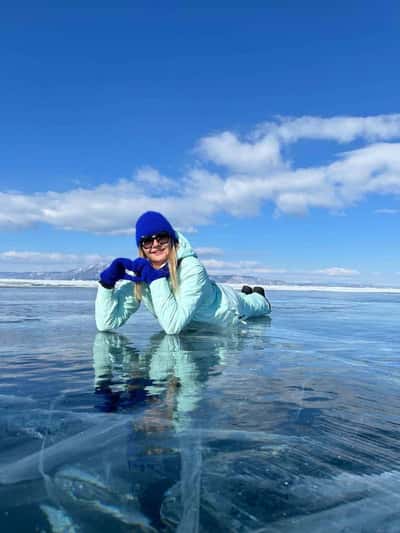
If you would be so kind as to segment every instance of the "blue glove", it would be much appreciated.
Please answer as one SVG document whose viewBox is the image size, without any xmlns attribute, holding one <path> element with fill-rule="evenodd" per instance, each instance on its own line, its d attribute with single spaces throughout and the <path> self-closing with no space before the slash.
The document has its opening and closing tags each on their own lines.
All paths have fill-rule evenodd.
<svg viewBox="0 0 400 533">
<path fill-rule="evenodd" d="M 141 273 L 133 278 L 132 277 L 133 281 L 140 282 L 144 282 L 149 285 L 157 279 L 164 278 L 168 278 L 170 274 L 169 275 L 169 271 L 168 264 L 159 269 L 155 269 L 148 260 L 145 260 L 146 264 L 142 265 Z"/>
<path fill-rule="evenodd" d="M 113 288 L 116 282 L 120 280 L 125 279 L 135 281 L 134 277 L 126 273 L 126 269 L 135 272 L 135 274 L 140 276 L 143 268 L 148 262 L 145 258 L 138 258 L 133 261 L 129 259 L 125 258 L 116 258 L 100 275 L 100 281 L 102 285 L 106 288 Z"/>
</svg>

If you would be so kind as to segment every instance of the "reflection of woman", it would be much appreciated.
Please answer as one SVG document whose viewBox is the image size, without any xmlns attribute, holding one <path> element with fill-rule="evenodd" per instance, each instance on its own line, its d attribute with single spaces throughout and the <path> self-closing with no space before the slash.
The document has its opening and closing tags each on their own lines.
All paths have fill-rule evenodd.
<svg viewBox="0 0 400 533">
<path fill-rule="evenodd" d="M 139 352 L 130 343 L 129 339 L 116 333 L 97 333 L 93 345 L 93 359 L 95 378 L 95 390 L 97 397 L 97 407 L 103 411 L 113 411 L 127 409 L 138 405 L 150 407 L 149 418 L 153 418 L 157 408 L 164 412 L 160 419 L 173 421 L 176 428 L 186 427 L 190 418 L 190 414 L 195 408 L 201 396 L 203 386 L 208 379 L 210 370 L 220 364 L 226 351 L 230 352 L 239 346 L 240 336 L 194 335 L 190 332 L 179 336 L 167 335 L 160 333 L 153 335 L 146 349 Z"/>
<path fill-rule="evenodd" d="M 174 229 L 165 217 L 159 213 L 150 211 L 143 214 L 138 220 L 136 226 L 136 240 L 140 256 L 133 261 L 129 259 L 121 258 L 114 260 L 109 267 L 102 272 L 96 300 L 96 323 L 99 330 L 104 331 L 119 327 L 139 308 L 141 300 L 157 319 L 165 332 L 169 334 L 180 333 L 188 324 L 203 323 L 219 326 L 228 326 L 236 323 L 240 320 L 270 314 L 271 308 L 260 287 L 255 292 L 246 286 L 246 294 L 236 292 L 233 288 L 210 281 L 206 271 L 185 237 Z M 121 280 L 128 280 L 116 288 L 115 283 Z M 133 271 L 135 275 L 131 275 L 126 271 Z"/>
<path fill-rule="evenodd" d="M 152 383 L 147 375 L 142 372 L 139 361 L 140 353 L 130 345 L 128 339 L 114 333 L 97 333 L 95 339 L 93 347 L 95 382 L 95 392 L 97 396 L 96 406 L 99 410 L 107 412 L 130 408 L 134 405 L 148 403 L 154 400 L 146 389 Z"/>
</svg>

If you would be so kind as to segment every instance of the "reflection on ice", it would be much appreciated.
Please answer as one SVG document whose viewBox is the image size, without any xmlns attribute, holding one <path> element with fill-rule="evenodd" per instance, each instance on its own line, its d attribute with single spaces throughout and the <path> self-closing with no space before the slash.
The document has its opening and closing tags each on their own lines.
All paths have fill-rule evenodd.
<svg viewBox="0 0 400 533">
<path fill-rule="evenodd" d="M 202 389 L 206 383 L 211 369 L 221 364 L 227 351 L 239 342 L 239 337 L 220 338 L 213 336 L 183 334 L 179 336 L 160 334 L 153 335 L 147 348 L 139 352 L 131 345 L 129 339 L 115 333 L 97 333 L 94 344 L 95 389 L 104 399 L 103 410 L 116 410 L 128 407 L 140 401 L 154 402 L 162 398 L 169 410 L 169 418 L 176 430 L 183 429 L 186 423 L 190 423 L 190 413 L 195 409 L 201 397 Z"/>
<path fill-rule="evenodd" d="M 198 434 L 186 439 L 181 438 L 181 480 L 179 484 L 180 488 L 181 515 L 177 529 L 178 533 L 198 533 L 200 522 L 201 482 L 202 460 L 202 451 L 201 440 Z"/>
<path fill-rule="evenodd" d="M 48 447 L 42 447 L 39 451 L 24 457 L 16 461 L 10 465 L 3 465 L 0 470 L 0 484 L 6 484 L 17 483 L 23 481 L 35 479 L 45 474 L 50 473 L 59 466 L 80 457 L 93 453 L 94 449 L 98 451 L 105 447 L 113 445 L 115 441 L 124 437 L 129 430 L 128 425 L 128 420 L 120 418 L 110 424 L 98 424 L 91 428 L 68 437 Z"/>
<path fill-rule="evenodd" d="M 140 336 L 100 333 L 90 339 L 89 353 L 93 344 L 94 384 L 90 374 L 80 388 L 68 389 L 76 380 L 77 358 L 70 365 L 72 376 L 57 397 L 0 395 L 0 530 L 14 530 L 19 515 L 26 515 L 37 530 L 49 532 L 156 531 L 184 532 L 239 531 L 322 533 L 347 531 L 367 533 L 398 531 L 400 474 L 395 470 L 399 451 L 396 404 L 379 398 L 380 386 L 388 396 L 394 397 L 394 364 L 390 363 L 390 375 L 383 363 L 379 383 L 368 367 L 367 343 L 362 338 L 363 358 L 349 348 L 352 332 L 347 334 L 346 343 L 337 342 L 334 325 L 329 334 L 312 326 L 307 345 L 301 326 L 311 327 L 302 315 L 296 315 L 293 324 L 277 324 L 271 336 L 271 324 L 265 321 L 251 323 L 247 331 L 233 335 L 196 331 L 173 337 L 158 333 Z M 381 357 L 374 344 L 374 362 Z M 294 312 L 295 304 L 285 312 Z"/>
<path fill-rule="evenodd" d="M 352 532 L 376 532 L 395 533 L 399 530 L 400 516 L 400 492 L 399 488 L 400 474 L 397 470 L 374 476 L 357 476 L 349 474 L 340 475 L 333 479 L 324 480 L 319 482 L 314 479 L 303 481 L 299 487 L 293 487 L 299 499 L 299 506 L 302 502 L 308 514 L 299 513 L 299 515 L 274 522 L 269 526 L 263 527 L 262 531 L 268 533 L 284 532 L 297 533 L 305 533 L 314 532 L 318 533 L 351 531 Z M 314 504 L 315 498 L 319 503 L 319 508 Z M 323 489 L 321 494 L 318 489 Z"/>
<path fill-rule="evenodd" d="M 56 426 L 64 436 L 57 435 L 57 443 L 45 446 L 45 438 L 41 439 L 40 450 L 11 461 L 3 456 L 0 471 L 0 509 L 8 509 L 15 506 L 30 506 L 36 502 L 54 531 L 86 531 L 87 524 L 92 522 L 94 516 L 96 522 L 101 523 L 101 517 L 106 517 L 111 528 L 119 523 L 139 527 L 144 531 L 153 531 L 149 519 L 141 512 L 132 492 L 132 480 L 128 477 L 127 456 L 127 437 L 133 433 L 132 426 L 135 416 L 114 415 L 110 418 L 101 414 L 83 415 L 58 411 L 63 416 L 64 424 Z M 17 449 L 22 452 L 22 441 L 27 441 L 24 432 L 18 433 L 12 428 L 11 435 L 15 443 L 21 442 Z M 76 429 L 77 419 L 87 427 L 83 430 L 71 435 L 72 429 L 68 422 Z M 3 426 L 3 431 L 7 432 L 7 426 Z"/>
<path fill-rule="evenodd" d="M 39 506 L 45 515 L 51 527 L 51 531 L 54 533 L 80 533 L 80 529 L 77 525 L 73 523 L 70 516 L 69 516 L 61 509 L 56 508 L 50 505 L 43 504 Z"/>
<path fill-rule="evenodd" d="M 139 351 L 131 345 L 127 338 L 114 334 L 97 334 L 93 346 L 95 377 L 95 408 L 103 412 L 81 413 L 63 409 L 64 397 L 57 398 L 48 410 L 39 407 L 34 400 L 10 396 L 1 397 L 1 430 L 4 437 L 0 465 L 0 492 L 8 495 L 0 504 L 6 507 L 30 505 L 36 501 L 54 531 L 73 528 L 77 530 L 87 522 L 104 520 L 105 515 L 110 524 L 140 525 L 141 529 L 152 530 L 151 522 L 158 520 L 144 515 L 159 514 L 153 504 L 158 499 L 160 508 L 165 489 L 178 482 L 183 449 L 191 457 L 193 435 L 177 437 L 176 431 L 181 432 L 190 427 L 190 413 L 196 408 L 211 367 L 217 367 L 224 347 L 230 344 L 226 341 L 209 343 L 207 338 L 199 336 L 196 342 L 191 338 L 154 335 L 147 349 Z M 189 516 L 192 512 L 192 506 L 186 510 Z M 200 447 L 197 456 L 201 457 Z"/>
<path fill-rule="evenodd" d="M 123 478 L 105 472 L 97 465 L 92 465 L 88 463 L 85 467 L 69 466 L 62 468 L 51 478 L 49 488 L 52 493 L 48 496 L 62 508 L 71 510 L 81 520 L 86 515 L 95 514 L 99 517 L 105 517 L 118 523 L 133 526 L 140 526 L 150 531 L 150 520 L 139 511 L 137 502 L 131 493 L 129 481 Z"/>
<path fill-rule="evenodd" d="M 279 453 L 273 456 L 260 449 L 255 451 L 248 449 L 235 454 L 223 453 L 202 462 L 201 473 L 201 494 L 197 511 L 200 518 L 199 531 L 235 531 L 296 532 L 307 533 L 317 531 L 341 532 L 346 531 L 356 532 L 397 531 L 400 515 L 400 473 L 395 471 L 369 476 L 346 474 L 330 477 L 293 475 L 284 468 L 284 458 Z M 172 532 L 181 527 L 189 495 L 183 491 L 185 482 L 183 478 L 166 494 L 161 511 L 164 522 Z"/>
</svg>

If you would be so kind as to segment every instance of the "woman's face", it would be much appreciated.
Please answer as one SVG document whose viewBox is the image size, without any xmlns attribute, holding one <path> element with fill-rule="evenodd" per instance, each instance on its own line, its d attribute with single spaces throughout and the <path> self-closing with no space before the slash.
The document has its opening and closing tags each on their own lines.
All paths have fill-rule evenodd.
<svg viewBox="0 0 400 533">
<path fill-rule="evenodd" d="M 145 257 L 149 259 L 153 267 L 158 268 L 165 264 L 168 260 L 170 250 L 171 246 L 169 242 L 165 244 L 161 244 L 154 238 L 151 248 L 147 249 L 142 249 Z"/>
</svg>

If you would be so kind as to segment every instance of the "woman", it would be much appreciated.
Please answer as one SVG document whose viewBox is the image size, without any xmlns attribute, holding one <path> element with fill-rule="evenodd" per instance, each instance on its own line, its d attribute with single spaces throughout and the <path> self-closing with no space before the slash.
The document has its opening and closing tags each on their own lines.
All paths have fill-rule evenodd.
<svg viewBox="0 0 400 533">
<path fill-rule="evenodd" d="M 120 327 L 139 308 L 141 300 L 157 319 L 166 334 L 179 334 L 185 326 L 205 323 L 216 326 L 226 326 L 233 325 L 247 318 L 268 315 L 271 311 L 271 307 L 261 287 L 244 287 L 241 294 L 228 286 L 218 284 L 211 280 L 185 237 L 180 233 L 175 231 L 166 218 L 158 212 L 149 211 L 140 216 L 136 224 L 136 242 L 138 247 L 139 257 L 133 261 L 125 258 L 117 258 L 101 273 L 96 302 L 96 325 L 101 332 Z M 115 283 L 121 280 L 127 280 L 116 288 Z M 134 272 L 134 277 L 126 271 Z"/>
</svg>

